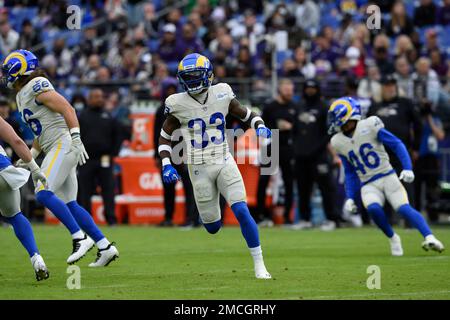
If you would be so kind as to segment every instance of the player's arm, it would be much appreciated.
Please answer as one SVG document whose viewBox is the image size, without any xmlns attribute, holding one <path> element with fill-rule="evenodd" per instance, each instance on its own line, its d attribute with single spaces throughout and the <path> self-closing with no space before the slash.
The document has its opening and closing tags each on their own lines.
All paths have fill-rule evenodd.
<svg viewBox="0 0 450 320">
<path fill-rule="evenodd" d="M 378 131 L 377 136 L 378 140 L 393 151 L 397 157 L 400 161 L 402 165 L 403 170 L 400 175 L 400 179 L 408 183 L 413 182 L 414 178 L 414 174 L 412 170 L 412 162 L 406 147 L 401 140 L 394 135 L 386 129 L 383 128 Z"/>
<path fill-rule="evenodd" d="M 257 136 L 261 136 L 267 138 L 271 138 L 271 133 L 270 129 L 266 127 L 264 122 L 262 118 L 248 108 L 242 106 L 239 101 L 234 97 L 229 104 L 229 113 L 244 122 L 249 124 L 251 128 L 255 128 Z"/>
<path fill-rule="evenodd" d="M 174 183 L 179 180 L 179 176 L 176 170 L 172 165 L 170 160 L 172 151 L 172 135 L 174 131 L 180 127 L 180 123 L 176 117 L 169 114 L 163 124 L 160 134 L 158 144 L 158 152 L 161 158 L 162 162 L 163 178 L 163 182 L 167 184 Z"/>
<path fill-rule="evenodd" d="M 30 151 L 33 158 L 36 159 L 39 155 L 41 152 L 41 148 L 37 139 L 34 139 L 32 145 L 32 147 Z"/>
<path fill-rule="evenodd" d="M 54 90 L 50 90 L 52 91 L 47 91 L 40 94 L 36 96 L 36 100 L 44 105 L 53 111 L 61 114 L 64 118 L 69 129 L 69 130 L 80 127 L 76 114 L 75 110 L 70 104 L 64 97 Z"/>
<path fill-rule="evenodd" d="M 14 130 L 4 119 L 0 117 L 0 127 L 1 139 L 10 145 L 18 156 L 22 159 L 27 168 L 29 168 L 32 174 L 33 180 L 36 186 L 37 181 L 41 181 L 42 185 L 46 185 L 46 179 L 45 175 L 41 172 L 40 168 L 35 161 L 28 147 L 22 139 L 16 134 Z"/>
<path fill-rule="evenodd" d="M 344 204 L 344 210 L 350 213 L 356 213 L 357 209 L 355 202 L 357 198 L 360 188 L 360 181 L 358 176 L 353 167 L 346 157 L 340 154 L 339 153 L 339 157 L 344 167 L 345 177 L 345 189 L 347 201 Z"/>
<path fill-rule="evenodd" d="M 41 151 L 41 149 L 39 143 L 37 139 L 34 139 L 30 152 L 33 159 L 36 159 L 39 155 Z M 28 166 L 26 162 L 23 158 L 20 158 L 15 164 L 16 167 L 27 168 L 28 168 Z"/>
<path fill-rule="evenodd" d="M 79 165 L 85 164 L 89 157 L 81 140 L 80 131 L 80 127 L 79 122 L 76 115 L 75 109 L 71 105 L 64 97 L 54 90 L 41 93 L 36 96 L 36 100 L 40 103 L 45 105 L 49 109 L 62 115 L 63 116 L 68 127 L 72 138 L 72 149 L 77 155 Z"/>
<path fill-rule="evenodd" d="M 373 138 L 378 140 L 394 152 L 397 157 L 402 164 L 403 170 L 400 174 L 399 178 L 404 181 L 408 183 L 413 182 L 414 178 L 414 174 L 412 170 L 412 162 L 409 154 L 406 147 L 403 142 L 390 132 L 384 128 L 383 122 L 378 117 L 374 116 L 369 118 L 368 118 L 373 135 Z"/>
</svg>

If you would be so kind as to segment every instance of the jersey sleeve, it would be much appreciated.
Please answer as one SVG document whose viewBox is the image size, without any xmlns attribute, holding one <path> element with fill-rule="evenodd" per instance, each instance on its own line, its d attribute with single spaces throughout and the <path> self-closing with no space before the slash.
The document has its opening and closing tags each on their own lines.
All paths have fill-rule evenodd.
<svg viewBox="0 0 450 320">
<path fill-rule="evenodd" d="M 166 98 L 164 106 L 164 115 L 166 116 L 172 113 L 173 111 L 173 103 L 170 98 L 169 96 L 168 98 Z"/>
<path fill-rule="evenodd" d="M 32 95 L 37 96 L 42 93 L 55 90 L 53 86 L 49 80 L 43 77 L 39 77 L 32 79 L 30 85 L 30 91 L 29 91 Z"/>
<path fill-rule="evenodd" d="M 338 142 L 338 137 L 339 136 L 335 135 L 331 138 L 330 142 L 331 146 L 335 151 L 335 152 L 339 154 L 341 153 L 340 148 L 340 144 Z"/>
<path fill-rule="evenodd" d="M 367 119 L 367 121 L 369 126 L 372 133 L 374 137 L 377 137 L 379 131 L 384 128 L 384 124 L 380 118 L 376 116 L 372 116 Z"/>
<path fill-rule="evenodd" d="M 229 84 L 225 83 L 221 83 L 220 86 L 221 91 L 220 91 L 219 95 L 223 95 L 227 97 L 228 98 L 230 102 L 236 97 L 235 92 L 234 94 L 233 90 Z"/>
<path fill-rule="evenodd" d="M 407 150 L 405 146 L 402 141 L 390 132 L 384 128 L 379 130 L 377 134 L 377 139 L 394 152 L 397 157 L 401 163 L 404 170 L 412 170 L 412 164 L 411 159 Z"/>
<path fill-rule="evenodd" d="M 339 155 L 339 156 L 341 160 L 344 167 L 345 177 L 345 188 L 346 198 L 356 200 L 361 186 L 360 181 L 355 170 L 349 161 L 348 161 L 346 157 L 340 154 Z"/>
<path fill-rule="evenodd" d="M 229 94 L 230 101 L 231 100 L 233 99 L 236 98 L 236 96 L 233 90 L 230 85 L 226 84 Z"/>
</svg>

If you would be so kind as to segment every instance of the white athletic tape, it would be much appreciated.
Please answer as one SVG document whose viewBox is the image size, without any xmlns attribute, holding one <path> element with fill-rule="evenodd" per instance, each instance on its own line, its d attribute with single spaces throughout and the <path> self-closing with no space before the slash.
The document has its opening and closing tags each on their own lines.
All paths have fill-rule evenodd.
<svg viewBox="0 0 450 320">
<path fill-rule="evenodd" d="M 171 146 L 165 144 L 161 144 L 158 148 L 158 152 L 160 155 L 162 151 L 166 151 L 170 153 L 172 152 L 172 150 Z"/>
<path fill-rule="evenodd" d="M 259 116 L 254 117 L 251 121 L 250 127 L 251 126 L 253 128 L 255 128 L 255 123 L 258 121 L 262 121 L 263 123 L 263 119 Z"/>
<path fill-rule="evenodd" d="M 170 141 L 172 137 L 172 136 L 165 132 L 164 129 L 161 129 L 160 135 L 165 139 Z"/>
<path fill-rule="evenodd" d="M 251 115 L 251 111 L 248 107 L 247 109 L 247 112 L 245 117 L 242 119 L 240 119 L 244 122 L 248 121 Z"/>
</svg>

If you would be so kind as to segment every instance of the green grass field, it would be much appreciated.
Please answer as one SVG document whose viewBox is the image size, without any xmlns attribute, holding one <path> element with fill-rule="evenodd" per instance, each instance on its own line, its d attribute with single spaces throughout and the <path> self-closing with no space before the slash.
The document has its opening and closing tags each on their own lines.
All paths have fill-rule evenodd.
<svg viewBox="0 0 450 320">
<path fill-rule="evenodd" d="M 127 227 L 103 228 L 108 237 L 116 242 L 120 252 L 120 258 L 104 269 L 91 269 L 86 266 L 95 258 L 94 250 L 78 263 L 81 268 L 81 290 L 69 290 L 66 286 L 67 275 L 65 261 L 71 249 L 71 240 L 63 227 L 35 226 L 36 239 L 50 271 L 50 279 L 36 283 L 28 257 L 9 228 L 0 228 L 0 299 L 450 299 L 450 256 L 448 251 L 441 254 L 423 251 L 420 245 L 422 237 L 413 230 L 397 230 L 402 237 L 405 256 L 398 258 L 391 257 L 388 242 L 380 232 L 374 228 L 354 229 L 343 229 L 329 233 L 317 231 L 293 231 L 280 228 L 262 229 L 261 234 L 266 264 L 274 280 L 254 280 L 252 262 L 238 228 L 227 227 L 214 236 L 201 229 L 187 231 L 149 227 Z M 381 269 L 381 290 L 369 290 L 366 285 L 368 265 L 378 265 Z M 435 233 L 445 244 L 450 245 L 450 229 L 439 228 Z"/>
</svg>

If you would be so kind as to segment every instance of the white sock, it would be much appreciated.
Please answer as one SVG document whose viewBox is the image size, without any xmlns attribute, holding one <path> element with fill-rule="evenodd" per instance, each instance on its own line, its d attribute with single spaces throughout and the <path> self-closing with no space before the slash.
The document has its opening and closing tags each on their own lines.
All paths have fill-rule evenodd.
<svg viewBox="0 0 450 320">
<path fill-rule="evenodd" d="M 432 240 L 436 240 L 435 236 L 432 234 L 431 234 L 425 237 L 426 242 L 427 241 Z"/>
<path fill-rule="evenodd" d="M 399 237 L 395 232 L 391 238 L 388 239 L 392 240 L 400 238 Z"/>
<path fill-rule="evenodd" d="M 83 239 L 85 235 L 83 232 L 83 231 L 80 230 L 72 234 L 72 238 L 75 239 Z"/>
<path fill-rule="evenodd" d="M 102 239 L 97 242 L 96 244 L 99 249 L 105 249 L 110 243 L 106 238 L 106 237 Z"/>
<path fill-rule="evenodd" d="M 260 264 L 264 264 L 262 252 L 261 246 L 257 246 L 259 247 L 249 248 L 249 249 L 254 261 L 254 263 L 255 265 Z"/>
</svg>

